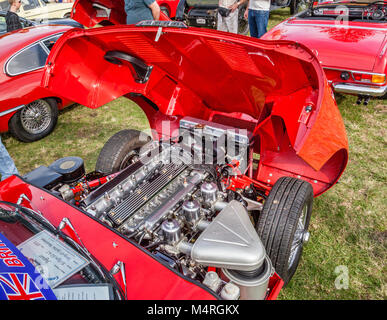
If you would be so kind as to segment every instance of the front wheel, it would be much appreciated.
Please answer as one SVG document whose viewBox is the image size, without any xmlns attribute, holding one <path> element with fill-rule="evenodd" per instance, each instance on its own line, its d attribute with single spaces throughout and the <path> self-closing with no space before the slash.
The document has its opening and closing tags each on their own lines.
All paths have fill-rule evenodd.
<svg viewBox="0 0 387 320">
<path fill-rule="evenodd" d="M 296 270 L 301 257 L 304 243 L 308 241 L 309 237 L 308 228 L 312 210 L 313 198 L 313 188 L 308 182 L 298 179 L 290 177 L 282 177 L 274 185 L 265 203 L 262 211 L 258 219 L 257 228 L 257 232 L 263 243 L 276 271 L 284 281 L 285 285 L 289 282 Z"/>
<path fill-rule="evenodd" d="M 13 115 L 9 122 L 9 128 L 12 135 L 23 142 L 32 142 L 43 138 L 53 131 L 56 125 L 58 117 L 58 108 L 56 99 L 48 98 L 50 99 L 39 99 L 27 105 Z"/>
<path fill-rule="evenodd" d="M 140 148 L 152 139 L 149 136 L 137 130 L 128 129 L 120 131 L 115 134 L 106 142 L 101 151 L 97 160 L 96 166 L 96 170 L 106 175 L 114 173 L 122 170 L 133 163 L 138 160 Z"/>
</svg>

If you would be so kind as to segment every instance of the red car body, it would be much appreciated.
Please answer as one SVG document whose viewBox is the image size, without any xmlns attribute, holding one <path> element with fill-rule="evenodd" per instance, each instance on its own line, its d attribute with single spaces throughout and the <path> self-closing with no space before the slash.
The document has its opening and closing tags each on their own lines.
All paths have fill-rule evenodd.
<svg viewBox="0 0 387 320">
<path fill-rule="evenodd" d="M 134 101 L 143 109 L 153 130 L 153 139 L 175 137 L 179 128 L 179 120 L 187 116 L 211 122 L 250 130 L 254 137 L 247 174 L 234 177 L 227 188 L 233 190 L 253 184 L 268 194 L 278 179 L 284 176 L 295 177 L 310 182 L 315 197 L 334 185 L 344 170 L 348 159 L 348 147 L 345 129 L 331 90 L 319 62 L 308 48 L 288 41 L 268 42 L 211 30 L 188 28 L 183 24 L 157 22 L 133 26 L 117 26 L 69 31 L 58 40 L 48 58 L 41 86 L 91 108 L 96 108 L 122 96 Z M 57 227 L 64 217 L 69 219 L 89 251 L 109 270 L 120 260 L 126 264 L 127 299 L 211 299 L 218 298 L 202 284 L 174 271 L 147 250 L 86 212 L 48 191 L 34 186 L 19 177 L 12 176 L 0 184 L 0 200 L 16 203 L 23 192 L 30 199 L 22 204 L 39 211 Z M 284 283 L 275 272 L 270 281 L 268 299 L 275 299 Z M 125 54 L 128 59 L 119 61 L 107 52 Z M 162 124 L 166 120 L 170 126 L 170 132 L 162 131 Z M 260 155 L 258 166 L 254 167 L 253 153 Z M 83 12 L 77 7 L 77 15 L 86 18 L 87 11 Z M 116 280 L 124 287 L 124 282 L 117 275 Z M 144 75 L 140 70 L 144 65 L 148 67 Z"/>
<path fill-rule="evenodd" d="M 334 14 L 338 15 L 341 8 L 346 5 L 350 13 L 351 8 L 360 7 L 366 8 L 367 3 L 350 3 L 343 1 L 336 4 L 328 2 L 318 4 L 311 10 L 322 10 L 318 16 L 306 16 L 305 13 L 289 18 L 270 30 L 261 38 L 267 40 L 291 40 L 308 46 L 317 56 L 325 71 L 327 77 L 336 92 L 368 96 L 384 96 L 387 92 L 387 84 L 386 80 L 387 68 L 387 20 L 357 19 L 349 19 L 349 21 L 342 21 L 337 19 Z M 387 15 L 387 2 L 384 2 L 384 9 Z M 379 3 L 382 7 L 383 0 Z M 334 9 L 337 4 L 339 9 Z"/>
<path fill-rule="evenodd" d="M 45 38 L 66 32 L 72 28 L 68 26 L 38 26 L 24 29 L 5 34 L 0 37 L 0 126 L 0 132 L 7 132 L 9 129 L 9 121 L 15 113 L 26 105 L 38 99 L 55 98 L 58 103 L 58 109 L 62 109 L 71 103 L 68 99 L 54 94 L 49 90 L 40 86 L 43 70 L 43 65 L 41 68 L 14 76 L 10 76 L 6 73 L 5 68 L 7 62 L 13 56 L 21 50 Z"/>
</svg>

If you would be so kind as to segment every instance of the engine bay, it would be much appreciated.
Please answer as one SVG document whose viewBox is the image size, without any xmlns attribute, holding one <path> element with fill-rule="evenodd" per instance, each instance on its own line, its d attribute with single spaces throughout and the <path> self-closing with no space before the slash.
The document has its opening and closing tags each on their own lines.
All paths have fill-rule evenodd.
<svg viewBox="0 0 387 320">
<path fill-rule="evenodd" d="M 252 142 L 252 134 L 248 131 L 187 117 L 180 120 L 179 138 L 148 142 L 139 151 L 134 161 L 122 170 L 106 176 L 99 172 L 85 173 L 83 160 L 76 157 L 69 157 L 57 160 L 48 167 L 40 167 L 25 176 L 25 180 L 46 189 L 107 225 L 148 251 L 157 259 L 188 278 L 198 281 L 225 299 L 264 299 L 267 293 L 268 283 L 274 272 L 271 262 L 255 229 L 255 225 L 265 194 L 252 184 L 247 184 L 242 188 L 230 188 L 234 180 L 248 173 L 251 167 L 250 158 L 250 146 Z"/>
</svg>

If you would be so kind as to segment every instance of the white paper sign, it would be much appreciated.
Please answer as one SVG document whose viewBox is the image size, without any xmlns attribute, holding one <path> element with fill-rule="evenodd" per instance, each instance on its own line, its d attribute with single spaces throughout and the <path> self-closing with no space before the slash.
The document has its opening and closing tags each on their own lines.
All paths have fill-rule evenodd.
<svg viewBox="0 0 387 320">
<path fill-rule="evenodd" d="M 54 288 L 79 271 L 86 266 L 90 262 L 65 243 L 61 241 L 47 231 L 43 230 L 19 245 L 17 248 L 26 256 L 37 269 L 47 282 L 50 287 Z"/>
<path fill-rule="evenodd" d="M 59 300 L 109 300 L 112 294 L 111 286 L 107 285 L 69 285 L 67 286 L 65 285 L 60 287 L 53 290 L 54 293 Z"/>
</svg>

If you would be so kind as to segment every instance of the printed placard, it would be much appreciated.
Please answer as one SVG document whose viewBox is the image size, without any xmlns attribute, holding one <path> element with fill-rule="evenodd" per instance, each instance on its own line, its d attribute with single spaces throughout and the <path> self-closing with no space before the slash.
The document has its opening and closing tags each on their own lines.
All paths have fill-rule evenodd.
<svg viewBox="0 0 387 320">
<path fill-rule="evenodd" d="M 43 230 L 19 245 L 17 248 L 25 255 L 41 274 L 51 288 L 54 288 L 79 271 L 83 268 L 88 265 L 89 261 L 83 257 L 77 252 L 65 243 L 61 241 L 47 231 Z"/>
</svg>

